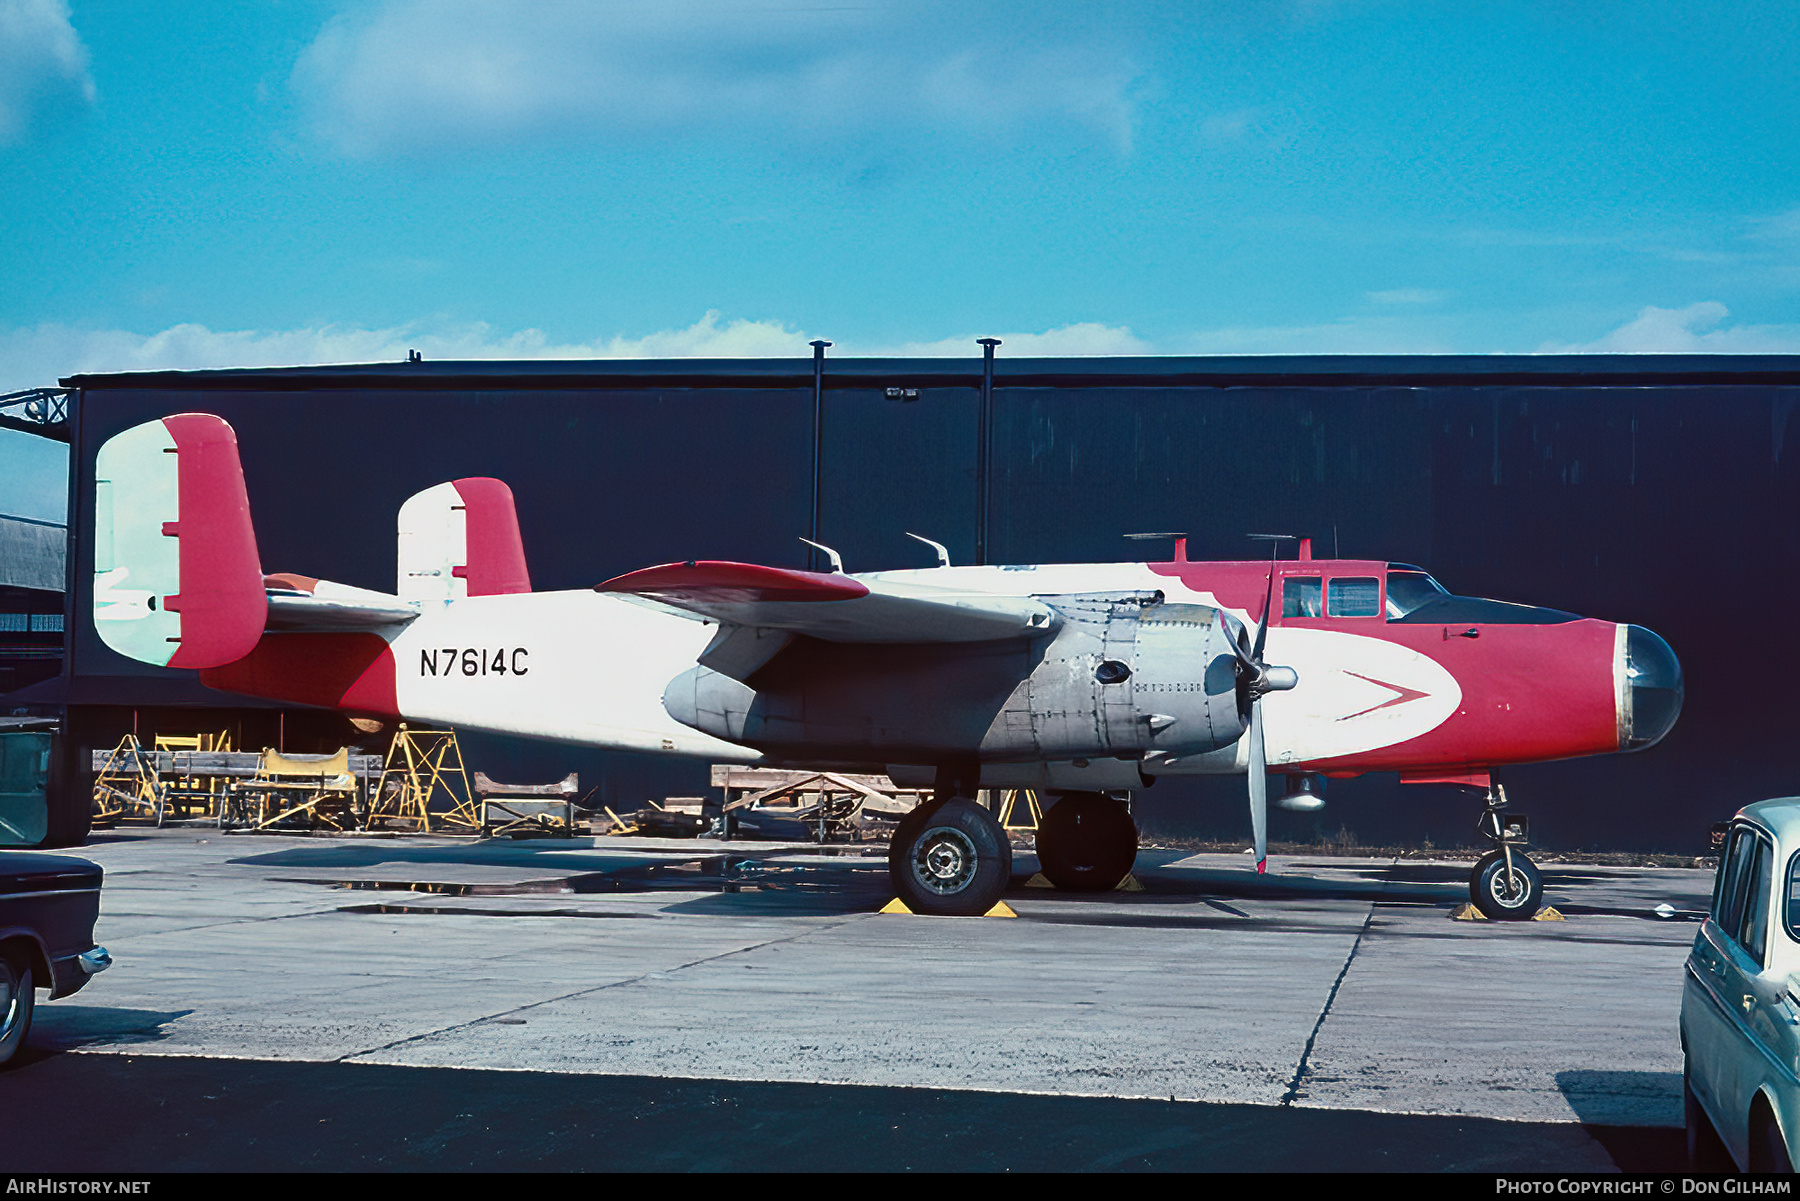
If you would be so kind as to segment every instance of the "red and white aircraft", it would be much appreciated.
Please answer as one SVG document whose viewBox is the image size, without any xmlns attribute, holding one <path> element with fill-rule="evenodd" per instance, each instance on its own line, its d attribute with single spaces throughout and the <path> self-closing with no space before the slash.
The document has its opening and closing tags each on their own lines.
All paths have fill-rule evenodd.
<svg viewBox="0 0 1800 1201">
<path fill-rule="evenodd" d="M 290 573 L 265 574 L 257 550 L 233 430 L 218 416 L 185 413 L 135 427 L 108 440 L 97 457 L 94 622 L 108 646 L 139 661 L 197 670 L 210 688 L 369 715 L 721 762 L 852 766 L 937 785 L 937 798 L 901 823 L 889 854 L 896 890 L 915 911 L 979 914 L 994 904 L 1010 878 L 1011 848 L 994 819 L 971 799 L 981 787 L 1039 787 L 1062 793 L 1039 832 L 1038 855 L 1050 880 L 1069 888 L 1111 887 L 1130 869 L 1138 838 L 1126 808 L 1110 796 L 1166 776 L 1247 773 L 1258 871 L 1263 870 L 1266 769 L 1303 781 L 1395 770 L 1406 780 L 1486 786 L 1495 766 L 1639 749 L 1664 737 L 1681 710 L 1681 668 L 1667 644 L 1646 628 L 1448 593 L 1420 568 L 1378 561 L 1313 559 L 1305 541 L 1295 561 L 1189 562 L 1179 541 L 1173 562 L 953 567 L 940 546 L 936 568 L 866 573 L 812 572 L 721 561 L 666 563 L 575 591 L 532 592 L 510 489 L 496 479 L 459 479 L 417 493 L 399 510 L 397 588 L 390 595 Z M 1531 916 L 1542 893 L 1535 872 L 1504 838 L 1478 868 L 1471 892 L 1496 916 Z"/>
</svg>

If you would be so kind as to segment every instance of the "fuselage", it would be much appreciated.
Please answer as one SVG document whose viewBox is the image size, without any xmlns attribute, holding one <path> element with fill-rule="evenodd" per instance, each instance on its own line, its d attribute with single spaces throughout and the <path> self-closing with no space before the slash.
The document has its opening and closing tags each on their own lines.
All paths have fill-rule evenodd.
<svg viewBox="0 0 1800 1201">
<path fill-rule="evenodd" d="M 1646 629 L 1558 612 L 1450 596 L 1418 569 L 1375 561 L 1302 559 L 1275 562 L 1191 562 L 962 567 L 871 573 L 856 578 L 1043 599 L 1095 593 L 1161 593 L 1168 602 L 1213 606 L 1255 630 L 1275 573 L 1265 659 L 1295 669 L 1299 686 L 1263 699 L 1270 768 L 1340 775 L 1396 770 L 1419 779 L 1518 763 L 1636 749 L 1662 738 L 1680 710 L 1680 671 L 1667 645 Z M 202 673 L 212 687 L 396 718 L 602 747 L 737 762 L 763 761 L 767 748 L 735 744 L 676 721 L 663 704 L 671 679 L 692 668 L 716 631 L 715 624 L 655 603 L 582 589 L 421 602 L 416 620 L 373 633 L 267 635 L 247 659 Z M 1245 770 L 1246 750 L 1243 741 L 1193 756 L 1148 753 L 1140 766 L 1147 775 L 1228 773 Z"/>
<path fill-rule="evenodd" d="M 1275 574 L 1266 659 L 1296 669 L 1299 686 L 1264 697 L 1267 752 L 1271 768 L 1348 776 L 1374 770 L 1426 775 L 1637 749 L 1663 738 L 1678 716 L 1681 698 L 1680 666 L 1666 644 L 1648 629 L 1550 610 L 1450 595 L 1417 568 L 1378 561 L 1303 560 L 950 568 L 878 574 L 889 579 L 955 578 L 957 587 L 1044 596 L 1073 592 L 1154 588 L 1171 599 L 1219 607 L 1255 629 Z M 1240 743 L 1222 752 L 1154 766 L 1156 775 L 1245 770 L 1245 747 Z M 1390 598 L 1390 575 L 1399 580 Z"/>
</svg>

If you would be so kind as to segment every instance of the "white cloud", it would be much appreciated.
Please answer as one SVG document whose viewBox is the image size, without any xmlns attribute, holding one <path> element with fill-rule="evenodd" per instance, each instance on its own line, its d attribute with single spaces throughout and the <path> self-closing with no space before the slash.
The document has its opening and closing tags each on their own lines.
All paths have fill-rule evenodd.
<svg viewBox="0 0 1800 1201">
<path fill-rule="evenodd" d="M 649 137 L 711 129 L 793 144 L 876 128 L 972 134 L 1050 123 L 1078 127 L 1122 147 L 1129 143 L 1134 66 L 1096 17 L 996 12 L 996 0 L 854 8 L 772 6 L 765 0 L 625 0 L 612 4 L 545 1 L 522 6 L 509 0 L 381 0 L 329 21 L 296 62 L 292 83 L 311 111 L 317 133 L 344 151 L 360 155 L 504 142 L 532 136 Z"/>
<path fill-rule="evenodd" d="M 807 337 L 779 322 L 735 319 L 721 326 L 718 311 L 711 311 L 690 327 L 656 332 L 639 338 L 615 336 L 589 351 L 586 347 L 563 348 L 529 357 L 668 358 L 701 357 L 775 357 L 810 354 Z M 565 355 L 565 349 L 577 352 Z"/>
<path fill-rule="evenodd" d="M 1237 326 L 1201 331 L 1182 339 L 1170 350 L 1181 353 L 1235 355 L 1258 354 L 1369 354 L 1456 353 L 1459 347 L 1438 334 L 1432 323 L 1396 317 L 1371 317 L 1293 326 Z"/>
<path fill-rule="evenodd" d="M 79 373 L 401 361 L 415 348 L 428 360 L 809 357 L 809 335 L 778 321 L 726 320 L 713 310 L 692 325 L 635 336 L 618 335 L 574 343 L 558 343 L 533 328 L 505 334 L 484 323 L 444 327 L 413 325 L 368 329 L 329 325 L 282 331 L 216 331 L 199 324 L 183 324 L 149 335 L 120 330 L 83 330 L 55 324 L 0 332 L 0 392 L 52 385 L 60 378 Z M 1152 353 L 1152 348 L 1123 328 L 1083 322 L 1039 333 L 1003 333 L 1003 353 L 1016 356 Z M 841 343 L 832 350 L 835 355 L 977 357 L 981 352 L 971 336 L 896 345 Z"/>
<path fill-rule="evenodd" d="M 1132 334 L 1128 328 L 1107 326 L 1099 323 L 1076 323 L 1039 333 L 995 333 L 1002 343 L 998 353 L 1011 357 L 1083 356 L 1088 355 L 1139 355 L 1156 353 L 1151 345 Z M 851 348 L 843 353 L 899 357 L 964 357 L 980 354 L 981 348 L 976 345 L 976 333 L 926 342 L 910 342 L 890 347 Z"/>
<path fill-rule="evenodd" d="M 1637 317 L 1593 342 L 1582 344 L 1544 344 L 1539 353 L 1800 353 L 1800 324 L 1721 325 L 1730 313 L 1724 304 L 1714 301 L 1702 301 L 1677 310 L 1646 306 Z"/>
<path fill-rule="evenodd" d="M 1783 243 L 1791 243 L 1800 239 L 1800 208 L 1768 216 L 1752 219 L 1749 224 L 1749 236 L 1753 239 Z"/>
<path fill-rule="evenodd" d="M 711 310 L 691 325 L 636 335 L 617 334 L 580 341 L 555 341 L 536 328 L 505 332 L 485 323 L 450 325 L 423 322 L 375 329 L 326 324 L 288 330 L 213 330 L 200 324 L 180 324 L 151 335 L 122 330 L 84 330 L 56 324 L 0 331 L 0 392 L 54 384 L 57 379 L 78 373 L 401 361 L 415 348 L 429 361 L 809 357 L 811 333 L 782 321 L 732 318 Z M 1097 355 L 1443 354 L 1471 352 L 1454 321 L 1394 316 L 1358 317 L 1306 325 L 1223 327 L 1150 341 L 1126 328 L 1095 322 L 1074 323 L 1038 332 L 997 332 L 1005 359 Z M 1800 325 L 1721 326 L 1729 312 L 1718 302 L 1704 302 L 1678 310 L 1645 308 L 1636 319 L 1590 344 L 1544 344 L 1538 353 L 1653 352 L 1800 353 Z M 839 339 L 830 352 L 834 357 L 979 358 L 976 333 L 901 342 Z"/>
<path fill-rule="evenodd" d="M 1241 108 L 1225 113 L 1212 115 L 1201 122 L 1200 132 L 1203 139 L 1213 142 L 1226 142 L 1238 140 L 1252 132 L 1256 123 L 1262 115 L 1261 109 L 1253 108 Z"/>
<path fill-rule="evenodd" d="M 1368 292 L 1365 297 L 1373 303 L 1387 305 L 1419 305 L 1434 304 L 1447 298 L 1448 293 L 1440 290 L 1417 288 L 1400 288 L 1394 289 Z"/>
<path fill-rule="evenodd" d="M 55 380 L 75 373 L 399 361 L 415 348 L 428 359 L 545 359 L 798 356 L 810 354 L 805 335 L 772 321 L 724 320 L 711 311 L 691 326 L 634 337 L 617 336 L 580 343 L 556 343 L 535 328 L 505 334 L 484 323 L 442 327 L 411 325 L 372 329 L 327 325 L 282 331 L 216 331 L 199 324 L 183 324 L 149 335 L 120 330 L 83 330 L 55 324 L 0 332 L 0 392 L 53 384 Z"/>
<path fill-rule="evenodd" d="M 49 104 L 72 101 L 91 103 L 96 93 L 88 68 L 87 52 L 71 23 L 70 10 L 66 0 L 0 0 L 0 145 L 22 137 L 34 112 Z"/>
</svg>

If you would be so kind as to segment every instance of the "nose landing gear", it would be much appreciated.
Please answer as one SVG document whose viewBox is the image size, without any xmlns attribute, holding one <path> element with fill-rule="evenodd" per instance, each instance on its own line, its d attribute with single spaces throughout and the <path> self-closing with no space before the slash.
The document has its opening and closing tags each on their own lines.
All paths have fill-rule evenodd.
<svg viewBox="0 0 1800 1201">
<path fill-rule="evenodd" d="M 1488 792 L 1476 830 L 1496 847 L 1479 859 L 1469 881 L 1471 901 L 1484 916 L 1494 920 L 1531 920 L 1542 907 L 1543 888 L 1541 874 L 1521 849 L 1528 841 L 1528 822 L 1524 816 L 1504 814 L 1507 802 L 1503 786 L 1495 784 Z"/>
</svg>

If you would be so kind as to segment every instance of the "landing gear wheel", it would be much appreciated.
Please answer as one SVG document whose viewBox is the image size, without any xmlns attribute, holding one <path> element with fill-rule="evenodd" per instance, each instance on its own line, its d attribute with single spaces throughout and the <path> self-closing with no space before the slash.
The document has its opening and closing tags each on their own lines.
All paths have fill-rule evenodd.
<svg viewBox="0 0 1800 1201">
<path fill-rule="evenodd" d="M 1010 881 L 1012 856 L 1009 839 L 992 815 L 969 799 L 955 798 L 918 808 L 898 825 L 889 846 L 890 879 L 900 900 L 915 913 L 948 916 L 979 916 L 997 904 Z"/>
<path fill-rule="evenodd" d="M 944 803 L 941 799 L 927 799 L 899 819 L 890 838 L 890 872 L 895 864 L 895 849 L 916 836 L 923 827 L 922 823 Z"/>
<path fill-rule="evenodd" d="M 1505 855 L 1500 851 L 1490 851 L 1479 860 L 1471 877 L 1470 892 L 1472 902 L 1483 915 L 1494 920 L 1528 920 L 1535 916 L 1542 905 L 1543 888 L 1541 874 L 1526 856 L 1515 850 L 1511 855 L 1512 870 L 1509 877 Z"/>
<path fill-rule="evenodd" d="M 1734 1172 L 1735 1167 L 1716 1129 L 1692 1090 L 1687 1066 L 1684 1059 L 1684 1108 L 1688 1170 L 1703 1173 Z"/>
<path fill-rule="evenodd" d="M 1066 792 L 1046 813 L 1036 833 L 1036 850 L 1044 876 L 1060 891 L 1100 892 L 1114 889 L 1132 869 L 1138 849 L 1138 830 L 1124 803 L 1095 792 Z"/>
<path fill-rule="evenodd" d="M 35 1005 L 35 984 L 30 966 L 18 956 L 0 954 L 0 1069 L 12 1062 L 28 1036 Z"/>
</svg>

